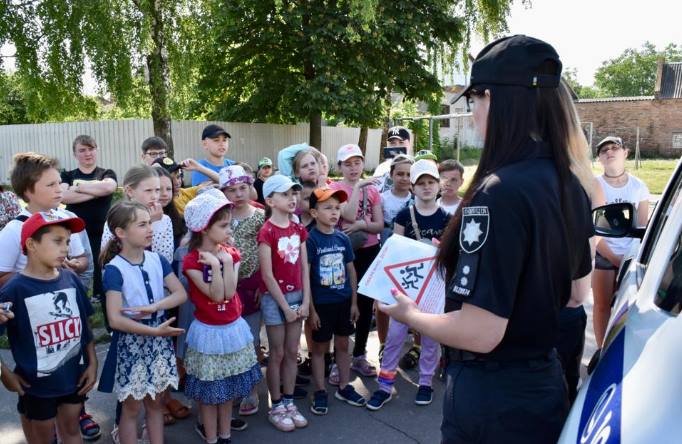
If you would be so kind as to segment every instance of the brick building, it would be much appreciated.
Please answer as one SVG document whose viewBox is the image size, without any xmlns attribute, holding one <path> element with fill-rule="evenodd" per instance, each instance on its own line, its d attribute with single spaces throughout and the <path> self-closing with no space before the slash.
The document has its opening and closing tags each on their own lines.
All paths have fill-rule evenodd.
<svg viewBox="0 0 682 444">
<path fill-rule="evenodd" d="M 581 99 L 575 102 L 584 127 L 588 128 L 591 122 L 593 146 L 606 135 L 614 135 L 622 137 L 626 147 L 635 150 L 637 127 L 640 135 L 640 150 L 643 154 L 670 157 L 679 157 L 682 153 L 682 63 L 665 63 L 659 59 L 654 96 L 602 98 L 598 99 Z"/>
</svg>

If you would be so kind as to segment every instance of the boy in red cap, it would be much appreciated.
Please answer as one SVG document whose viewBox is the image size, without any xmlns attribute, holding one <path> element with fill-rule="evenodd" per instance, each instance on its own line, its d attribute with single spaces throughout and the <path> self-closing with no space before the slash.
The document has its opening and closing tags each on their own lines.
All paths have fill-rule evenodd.
<svg viewBox="0 0 682 444">
<path fill-rule="evenodd" d="M 23 223 L 21 233 L 21 247 L 27 258 L 26 268 L 12 277 L 0 292 L 0 303 L 11 303 L 14 318 L 7 321 L 5 327 L 16 366 L 13 372 L 2 364 L 2 381 L 7 389 L 19 393 L 17 408 L 21 416 L 23 431 L 28 442 L 51 442 L 57 421 L 62 442 L 78 442 L 81 438 L 79 420 L 84 401 L 97 379 L 97 361 L 93 336 L 88 325 L 88 318 L 93 312 L 85 288 L 76 274 L 62 265 L 68 254 L 70 234 L 82 231 L 85 227 L 84 221 L 76 217 L 64 218 L 60 212 L 36 212 Z"/>
</svg>

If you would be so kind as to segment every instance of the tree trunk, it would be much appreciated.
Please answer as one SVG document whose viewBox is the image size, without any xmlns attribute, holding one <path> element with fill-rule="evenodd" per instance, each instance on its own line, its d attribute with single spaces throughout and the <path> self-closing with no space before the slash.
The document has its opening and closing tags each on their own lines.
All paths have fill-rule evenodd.
<svg viewBox="0 0 682 444">
<path fill-rule="evenodd" d="M 383 148 L 388 145 L 388 131 L 390 126 L 391 120 L 391 94 L 389 90 L 384 98 L 384 104 L 385 116 L 383 120 L 383 124 L 380 145 L 380 163 L 385 160 L 384 156 L 384 152 Z"/>
<path fill-rule="evenodd" d="M 321 143 L 322 145 L 321 130 L 321 121 L 322 119 L 321 112 L 317 111 L 311 111 L 309 119 L 310 120 L 309 129 L 309 145 L 317 148 L 321 151 L 322 150 Z"/>
<path fill-rule="evenodd" d="M 308 144 L 322 151 L 321 128 L 321 122 L 322 118 L 320 109 L 315 109 L 316 104 L 312 104 L 308 111 L 309 119 L 309 139 Z M 310 52 L 308 51 L 303 60 L 304 76 L 308 83 L 312 83 L 316 77 L 316 71 L 313 62 L 310 57 Z M 312 5 L 307 2 L 303 2 L 304 7 L 304 11 L 302 18 L 303 30 L 314 29 L 311 23 L 312 14 L 310 6 Z M 310 47 L 313 45 L 309 37 L 306 41 L 306 47 Z"/>
<path fill-rule="evenodd" d="M 364 126 L 362 126 L 360 130 L 358 144 L 363 154 L 366 158 L 367 145 L 368 137 L 368 127 Z"/>
<path fill-rule="evenodd" d="M 152 118 L 155 135 L 165 140 L 168 146 L 168 157 L 174 157 L 170 110 L 168 102 L 169 98 L 170 84 L 167 50 L 165 46 L 165 35 L 162 5 L 161 0 L 154 0 L 147 3 L 149 9 L 147 13 L 151 19 L 151 38 L 153 43 L 151 51 L 146 58 L 149 75 L 149 84 L 152 106 Z"/>
</svg>

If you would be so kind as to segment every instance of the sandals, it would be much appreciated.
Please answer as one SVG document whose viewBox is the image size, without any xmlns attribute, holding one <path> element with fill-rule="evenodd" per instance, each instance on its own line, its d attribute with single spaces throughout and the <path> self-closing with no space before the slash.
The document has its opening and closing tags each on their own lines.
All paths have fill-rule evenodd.
<svg viewBox="0 0 682 444">
<path fill-rule="evenodd" d="M 269 355 L 267 350 L 264 346 L 260 346 L 257 354 L 258 358 L 258 361 L 261 366 L 266 366 L 268 365 Z"/>
<path fill-rule="evenodd" d="M 164 426 L 168 426 L 176 424 L 177 420 L 170 412 L 167 408 L 164 407 L 163 412 L 163 416 Z"/>
<path fill-rule="evenodd" d="M 82 438 L 87 441 L 97 440 L 101 435 L 101 430 L 99 424 L 93 420 L 91 414 L 83 413 L 79 419 L 79 424 Z"/>
<path fill-rule="evenodd" d="M 415 368 L 419 361 L 420 357 L 421 347 L 417 346 L 412 346 L 409 350 L 401 359 L 399 363 L 400 367 L 407 370 Z"/>
<path fill-rule="evenodd" d="M 176 399 L 170 397 L 170 400 L 164 405 L 170 414 L 175 419 L 179 419 L 179 420 L 187 418 L 191 413 L 191 409 Z"/>
<path fill-rule="evenodd" d="M 369 362 L 364 355 L 362 356 L 352 358 L 352 364 L 351 369 L 356 372 L 365 377 L 373 377 L 377 375 L 376 367 L 369 363 Z"/>
<path fill-rule="evenodd" d="M 243 399 L 240 404 L 239 411 L 239 416 L 248 416 L 253 415 L 257 413 L 259 409 L 259 401 L 257 397 L 248 396 Z"/>
</svg>

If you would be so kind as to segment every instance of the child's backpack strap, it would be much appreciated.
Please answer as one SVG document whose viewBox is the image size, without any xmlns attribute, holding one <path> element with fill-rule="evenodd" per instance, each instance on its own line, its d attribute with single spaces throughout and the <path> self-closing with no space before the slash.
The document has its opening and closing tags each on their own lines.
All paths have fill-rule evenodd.
<svg viewBox="0 0 682 444">
<path fill-rule="evenodd" d="M 421 240 L 421 234 L 416 220 L 415 209 L 414 205 L 410 204 L 409 207 L 410 214 L 411 218 L 411 221 L 415 235 L 416 240 L 419 241 Z"/>
</svg>

